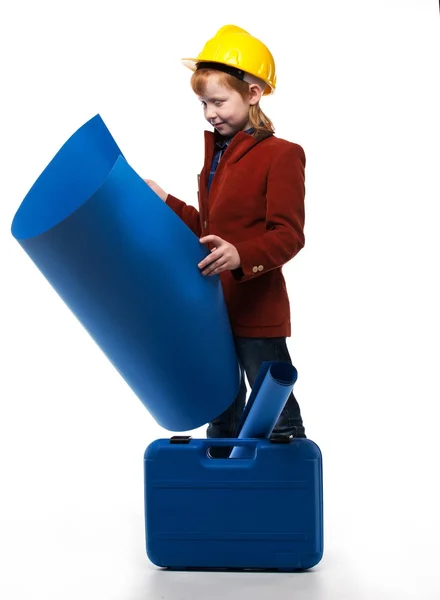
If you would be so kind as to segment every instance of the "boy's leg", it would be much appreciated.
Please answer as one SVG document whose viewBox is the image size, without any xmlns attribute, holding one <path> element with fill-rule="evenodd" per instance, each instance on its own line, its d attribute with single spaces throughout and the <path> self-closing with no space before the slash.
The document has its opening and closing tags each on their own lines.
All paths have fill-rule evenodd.
<svg viewBox="0 0 440 600">
<path fill-rule="evenodd" d="M 247 391 L 244 372 L 240 366 L 241 374 L 241 379 L 239 391 L 234 401 L 224 412 L 209 423 L 207 430 L 207 438 L 231 438 L 235 436 L 235 432 L 242 415 L 245 406 Z M 210 453 L 213 458 L 228 458 L 233 447 L 214 447 L 210 448 Z"/>
<path fill-rule="evenodd" d="M 244 373 L 241 367 L 241 381 L 239 391 L 234 401 L 224 412 L 209 423 L 207 430 L 207 438 L 228 438 L 233 437 L 245 406 L 247 391 Z"/>
<path fill-rule="evenodd" d="M 291 358 L 289 354 L 285 338 L 236 338 L 236 345 L 239 359 L 246 373 L 251 389 L 254 384 L 262 362 L 267 361 L 282 361 L 292 364 Z M 306 437 L 299 405 L 293 393 L 290 393 L 289 397 L 274 429 L 273 433 L 297 437 Z"/>
</svg>

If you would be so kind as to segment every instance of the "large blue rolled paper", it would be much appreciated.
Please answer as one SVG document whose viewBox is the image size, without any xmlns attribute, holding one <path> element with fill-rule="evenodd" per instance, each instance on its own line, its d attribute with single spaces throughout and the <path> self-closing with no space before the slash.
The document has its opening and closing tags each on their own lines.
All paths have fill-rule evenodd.
<svg viewBox="0 0 440 600">
<path fill-rule="evenodd" d="M 185 431 L 203 425 L 224 411 L 233 401 L 239 386 L 239 369 L 219 277 L 202 277 L 197 265 L 209 251 L 175 214 L 144 182 L 128 164 L 101 118 L 97 115 L 78 130 L 64 145 L 42 173 L 21 204 L 12 222 L 12 234 L 135 393 L 158 424 L 171 431 Z"/>
<path fill-rule="evenodd" d="M 269 438 L 279 418 L 297 379 L 298 375 L 296 368 L 288 362 L 274 362 L 266 361 L 262 363 L 237 430 L 238 439 L 255 438 Z M 230 453 L 230 458 L 252 458 L 253 453 L 251 448 L 244 446 L 235 446 Z"/>
</svg>

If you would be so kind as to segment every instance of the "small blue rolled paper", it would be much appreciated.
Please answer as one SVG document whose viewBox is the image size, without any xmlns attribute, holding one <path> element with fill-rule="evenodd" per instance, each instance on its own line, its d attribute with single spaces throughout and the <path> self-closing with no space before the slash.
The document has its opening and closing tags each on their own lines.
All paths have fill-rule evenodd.
<svg viewBox="0 0 440 600">
<path fill-rule="evenodd" d="M 298 376 L 296 368 L 288 362 L 271 362 L 267 361 L 262 363 L 251 393 L 240 422 L 237 435 L 238 439 L 255 438 L 269 438 L 279 418 L 296 381 Z M 230 454 L 230 458 L 253 458 L 254 454 L 253 449 L 244 445 L 234 446 Z"/>
</svg>

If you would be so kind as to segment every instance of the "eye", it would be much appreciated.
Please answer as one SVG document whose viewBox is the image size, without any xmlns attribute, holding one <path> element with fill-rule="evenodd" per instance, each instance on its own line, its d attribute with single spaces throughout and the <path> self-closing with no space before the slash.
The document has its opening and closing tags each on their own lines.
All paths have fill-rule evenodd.
<svg viewBox="0 0 440 600">
<path fill-rule="evenodd" d="M 201 105 L 204 107 L 206 107 L 206 102 L 205 101 L 201 101 Z"/>
<path fill-rule="evenodd" d="M 220 106 L 222 105 L 222 101 L 218 100 L 216 101 L 215 102 L 215 106 Z"/>
</svg>

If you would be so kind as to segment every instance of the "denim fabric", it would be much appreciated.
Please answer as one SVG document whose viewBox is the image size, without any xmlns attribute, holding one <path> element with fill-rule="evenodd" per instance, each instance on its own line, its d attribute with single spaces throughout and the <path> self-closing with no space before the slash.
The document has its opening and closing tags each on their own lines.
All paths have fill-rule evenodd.
<svg viewBox="0 0 440 600">
<path fill-rule="evenodd" d="M 262 362 L 267 361 L 283 361 L 292 364 L 285 338 L 253 338 L 235 337 L 235 343 L 242 372 L 241 383 L 238 395 L 232 404 L 228 409 L 209 424 L 207 431 L 207 438 L 227 438 L 234 437 L 246 402 L 247 389 L 245 379 L 245 374 L 252 389 Z M 306 437 L 299 405 L 293 393 L 291 393 L 287 401 L 273 432 L 274 434 L 298 437 Z"/>
</svg>

